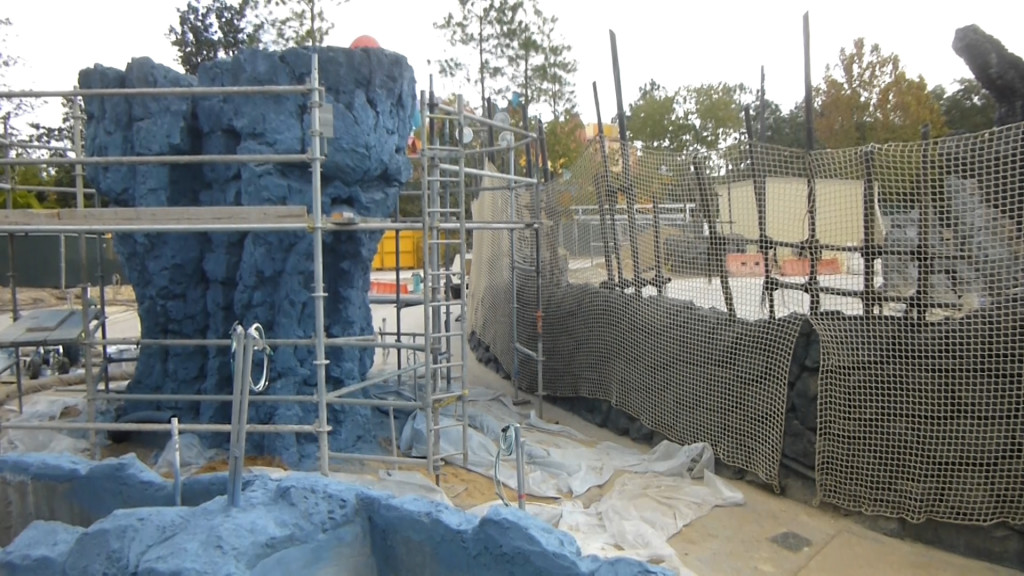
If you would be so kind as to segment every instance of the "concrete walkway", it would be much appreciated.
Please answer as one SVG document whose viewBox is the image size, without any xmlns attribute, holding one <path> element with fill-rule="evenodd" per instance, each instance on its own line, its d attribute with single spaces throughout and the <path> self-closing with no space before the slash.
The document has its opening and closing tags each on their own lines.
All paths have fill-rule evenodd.
<svg viewBox="0 0 1024 576">
<path fill-rule="evenodd" d="M 743 492 L 747 502 L 742 506 L 717 508 L 684 528 L 669 541 L 685 565 L 699 576 L 781 575 L 786 576 L 873 576 L 877 575 L 970 576 L 1020 575 L 1017 571 L 965 558 L 917 543 L 892 538 L 870 531 L 844 516 L 803 504 L 741 480 L 730 480 L 731 484 Z M 586 422 L 574 415 L 549 404 L 544 407 L 545 420 L 570 426 L 592 438 L 612 441 L 641 450 L 650 449 Z M 471 358 L 466 369 L 472 385 L 512 393 L 510 384 Z"/>
</svg>

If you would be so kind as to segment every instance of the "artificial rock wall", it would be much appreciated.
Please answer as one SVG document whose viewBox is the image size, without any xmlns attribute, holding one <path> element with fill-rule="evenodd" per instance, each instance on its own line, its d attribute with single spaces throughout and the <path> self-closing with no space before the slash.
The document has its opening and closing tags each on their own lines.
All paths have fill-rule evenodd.
<svg viewBox="0 0 1024 576">
<path fill-rule="evenodd" d="M 309 338 L 313 334 L 312 239 L 309 233 L 117 234 L 114 243 L 137 299 L 143 338 L 227 338 L 234 322 L 263 324 L 269 338 Z M 399 188 L 412 174 L 405 147 L 415 108 L 414 74 L 405 57 L 382 49 L 319 48 L 320 78 L 334 112 L 334 138 L 327 139 L 322 181 L 324 214 L 345 210 L 369 217 L 385 217 L 395 210 Z M 85 98 L 87 156 L 254 154 L 303 154 L 308 151 L 310 120 L 307 94 L 291 95 Z M 90 166 L 87 178 L 114 207 L 145 207 L 269 205 L 311 205 L 311 176 L 308 164 L 265 164 Z M 124 70 L 98 66 L 80 71 L 81 88 L 299 85 L 309 81 L 311 52 L 296 48 L 281 52 L 251 51 L 201 65 L 197 77 L 180 74 L 147 58 L 133 59 Z M 334 337 L 372 334 L 372 321 L 367 299 L 370 265 L 379 241 L 380 232 L 328 233 L 324 243 L 327 335 Z M 231 355 L 226 348 L 180 348 L 144 347 L 129 391 L 138 393 L 231 394 Z M 315 388 L 314 348 L 278 348 L 273 356 L 270 395 L 311 394 Z M 369 410 L 330 408 L 333 449 L 356 449 L 373 444 Z M 369 349 L 328 349 L 328 386 L 333 389 L 360 381 L 370 369 L 373 356 Z M 251 449 L 281 457 L 290 467 L 313 455 L 312 436 L 250 435 Z M 185 422 L 228 422 L 231 407 L 228 403 L 136 403 L 127 410 L 172 409 Z M 315 419 L 315 406 L 260 403 L 251 407 L 250 423 L 311 424 Z"/>
<path fill-rule="evenodd" d="M 249 575 L 274 576 L 281 574 L 372 576 L 396 574 L 527 576 L 553 574 L 572 576 L 668 576 L 668 570 L 625 557 L 606 559 L 583 555 L 574 538 L 515 508 L 494 507 L 481 518 L 439 502 L 413 496 L 397 498 L 312 474 L 294 473 L 274 478 L 257 473 L 244 478 L 241 507 L 231 509 L 222 493 L 227 486 L 224 473 L 186 479 L 183 507 L 171 506 L 171 482 L 159 476 L 132 455 L 95 463 L 64 454 L 23 454 L 0 457 L 0 505 L 19 514 L 0 519 L 0 576 L 143 574 L 155 576 Z"/>
</svg>

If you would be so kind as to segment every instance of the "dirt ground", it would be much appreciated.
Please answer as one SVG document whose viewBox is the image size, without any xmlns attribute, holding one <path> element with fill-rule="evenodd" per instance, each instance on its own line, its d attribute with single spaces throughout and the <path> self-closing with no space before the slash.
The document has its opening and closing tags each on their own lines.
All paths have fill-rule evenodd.
<svg viewBox="0 0 1024 576">
<path fill-rule="evenodd" d="M 81 290 L 77 288 L 70 288 L 65 291 L 59 289 L 37 288 L 17 288 L 17 299 L 19 310 L 29 310 L 67 306 L 70 298 L 70 305 L 80 308 L 81 298 Z M 135 306 L 135 295 L 132 286 L 106 286 L 104 291 L 107 306 Z M 9 288 L 2 288 L 0 292 L 0 312 L 10 312 L 12 308 L 12 296 Z M 98 303 L 99 299 L 98 287 L 94 286 L 90 290 L 92 299 Z"/>
</svg>

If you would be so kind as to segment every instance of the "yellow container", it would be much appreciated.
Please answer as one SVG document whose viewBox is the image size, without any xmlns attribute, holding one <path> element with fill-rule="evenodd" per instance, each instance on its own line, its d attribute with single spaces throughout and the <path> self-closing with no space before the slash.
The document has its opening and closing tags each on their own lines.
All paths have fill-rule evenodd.
<svg viewBox="0 0 1024 576">
<path fill-rule="evenodd" d="M 422 232 L 417 231 L 404 230 L 400 232 L 390 231 L 385 232 L 379 244 L 377 253 L 373 262 L 373 270 L 393 270 L 397 267 L 401 269 L 421 269 L 423 265 L 423 255 Z M 396 234 L 398 234 L 398 242 L 396 248 Z"/>
</svg>

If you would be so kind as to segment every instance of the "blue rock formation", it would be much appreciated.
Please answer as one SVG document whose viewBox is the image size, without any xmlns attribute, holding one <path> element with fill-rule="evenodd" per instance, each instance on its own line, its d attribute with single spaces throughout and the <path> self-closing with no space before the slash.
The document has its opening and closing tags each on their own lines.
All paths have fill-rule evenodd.
<svg viewBox="0 0 1024 576">
<path fill-rule="evenodd" d="M 308 233 L 118 234 L 113 241 L 137 298 L 143 338 L 227 338 L 232 324 L 261 322 L 269 338 L 308 338 L 313 334 L 312 239 Z M 355 50 L 327 47 L 319 50 L 321 83 L 334 110 L 334 139 L 327 139 L 322 178 L 324 212 L 347 211 L 380 218 L 394 212 L 399 188 L 412 174 L 405 148 L 414 113 L 415 81 L 406 57 L 380 49 Z M 160 97 L 86 97 L 86 155 L 99 156 L 246 154 L 302 154 L 308 152 L 310 120 L 307 95 Z M 87 179 L 113 206 L 146 207 L 261 205 L 304 205 L 311 210 L 311 175 L 307 164 L 90 166 Z M 197 77 L 181 74 L 145 58 L 133 59 L 124 70 L 98 66 L 80 71 L 81 88 L 296 85 L 309 81 L 311 52 L 296 48 L 281 52 L 249 51 L 201 66 Z M 368 301 L 369 272 L 381 232 L 329 233 L 324 243 L 327 331 L 329 336 L 367 335 L 373 332 Z M 230 353 L 226 348 L 142 348 L 131 393 L 230 394 L 232 383 Z M 313 347 L 274 350 L 270 395 L 312 394 L 316 388 Z M 334 450 L 376 450 L 376 437 L 386 429 L 370 410 L 332 407 L 329 416 Z M 315 452 L 315 436 L 249 435 L 251 451 L 279 456 L 291 467 L 307 466 Z M 334 389 L 360 381 L 372 366 L 371 349 L 328 349 L 329 388 Z M 315 404 L 258 403 L 251 408 L 250 423 L 312 424 L 316 413 Z M 127 410 L 173 409 L 184 422 L 229 422 L 229 403 L 134 403 Z"/>
<path fill-rule="evenodd" d="M 216 496 L 190 507 L 164 506 L 171 483 L 137 461 L 134 455 L 97 463 L 67 455 L 23 454 L 0 457 L 0 504 L 10 494 L 20 498 L 29 493 L 37 496 L 30 502 L 21 502 L 20 511 L 36 506 L 36 522 L 29 524 L 0 554 L 0 576 L 143 574 L 154 576 L 189 576 L 276 575 L 292 571 L 307 575 L 347 574 L 354 576 L 385 574 L 531 576 L 666 576 L 672 572 L 628 558 L 604 559 L 583 555 L 574 538 L 515 508 L 493 507 L 482 519 L 441 503 L 417 497 L 397 498 L 312 474 L 296 473 L 275 480 L 262 475 L 247 475 L 241 508 L 228 508 L 225 496 Z M 105 500 L 122 499 L 123 506 L 115 506 L 103 516 L 82 522 L 84 530 L 47 520 L 83 505 L 90 494 L 85 478 L 116 488 Z"/>
</svg>

